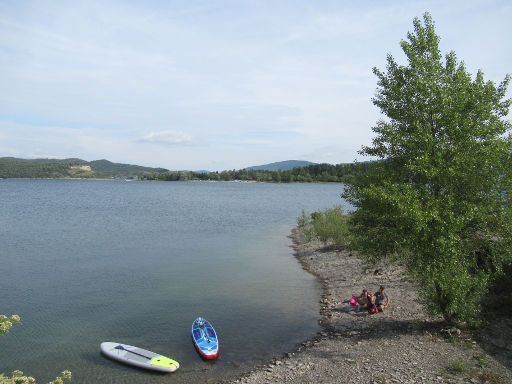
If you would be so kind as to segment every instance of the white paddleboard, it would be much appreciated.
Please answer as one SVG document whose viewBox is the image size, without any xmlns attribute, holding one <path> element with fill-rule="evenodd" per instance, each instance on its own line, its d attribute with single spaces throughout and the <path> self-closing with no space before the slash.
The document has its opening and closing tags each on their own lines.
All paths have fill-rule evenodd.
<svg viewBox="0 0 512 384">
<path fill-rule="evenodd" d="M 101 345 L 101 352 L 108 357 L 121 362 L 141 368 L 163 372 L 175 372 L 179 367 L 179 363 L 176 361 L 169 358 L 153 352 L 133 346 L 114 342 L 103 342 Z"/>
</svg>

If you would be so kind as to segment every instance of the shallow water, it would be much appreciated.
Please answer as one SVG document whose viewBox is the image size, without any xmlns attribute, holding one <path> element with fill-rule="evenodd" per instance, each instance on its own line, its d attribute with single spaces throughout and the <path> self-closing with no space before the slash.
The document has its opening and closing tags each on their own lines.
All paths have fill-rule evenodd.
<svg viewBox="0 0 512 384">
<path fill-rule="evenodd" d="M 0 314 L 21 314 L 23 323 L 0 339 L 0 373 L 20 369 L 44 383 L 66 368 L 73 372 L 73 383 L 166 383 L 205 382 L 208 377 L 223 377 L 288 350 L 317 331 L 319 285 L 312 276 L 303 271 L 293 256 L 288 235 L 302 209 L 309 212 L 341 204 L 341 184 L 291 184 L 176 182 L 139 182 L 80 180 L 0 180 Z M 177 359 L 182 366 L 176 373 L 165 375 L 141 371 L 109 360 L 100 355 L 99 346 L 102 341 L 114 341 L 138 346 Z M 213 364 L 202 361 L 194 350 L 190 336 L 191 323 L 199 314 L 214 323 L 220 339 L 221 358 Z"/>
</svg>

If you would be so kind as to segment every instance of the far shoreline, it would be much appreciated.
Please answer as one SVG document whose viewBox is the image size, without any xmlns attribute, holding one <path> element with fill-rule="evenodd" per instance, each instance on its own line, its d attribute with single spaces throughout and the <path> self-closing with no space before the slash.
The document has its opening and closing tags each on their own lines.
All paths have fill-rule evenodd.
<svg viewBox="0 0 512 384">
<path fill-rule="evenodd" d="M 269 184 L 282 185 L 305 184 L 327 184 L 325 185 L 338 184 L 345 185 L 346 183 L 338 181 L 309 181 L 278 182 L 268 181 L 246 180 L 202 180 L 198 179 L 182 180 L 166 180 L 140 179 L 118 178 L 74 178 L 70 177 L 54 178 L 42 178 L 20 177 L 12 177 L 4 178 L 0 177 L 0 180 L 80 180 L 85 181 L 89 180 L 96 181 L 114 181 L 137 182 L 172 182 L 181 183 L 192 182 L 215 183 L 229 183 L 252 184 Z"/>
</svg>

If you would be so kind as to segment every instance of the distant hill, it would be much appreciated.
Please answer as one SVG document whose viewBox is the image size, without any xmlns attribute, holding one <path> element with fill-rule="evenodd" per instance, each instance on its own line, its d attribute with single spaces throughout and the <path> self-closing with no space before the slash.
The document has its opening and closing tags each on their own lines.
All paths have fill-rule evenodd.
<svg viewBox="0 0 512 384">
<path fill-rule="evenodd" d="M 287 161 L 276 162 L 272 163 L 263 165 L 248 167 L 247 170 L 253 170 L 276 171 L 288 171 L 296 168 L 304 167 L 317 164 L 312 162 L 307 161 L 297 160 L 289 160 Z"/>
<path fill-rule="evenodd" d="M 103 177 L 122 177 L 124 178 L 129 177 L 142 176 L 148 173 L 159 173 L 168 172 L 169 170 L 162 168 L 154 168 L 135 165 L 126 164 L 118 163 L 114 163 L 104 159 L 100 160 L 97 160 L 87 163 L 91 166 L 92 170 Z"/>
<path fill-rule="evenodd" d="M 63 159 L 22 159 L 10 157 L 4 157 L 0 159 L 0 177 L 3 178 L 137 178 L 144 177 L 148 175 L 157 174 L 168 172 L 168 170 L 163 168 L 154 168 L 128 164 L 114 163 L 107 160 L 97 160 L 89 162 L 84 160 L 75 158 Z"/>
</svg>

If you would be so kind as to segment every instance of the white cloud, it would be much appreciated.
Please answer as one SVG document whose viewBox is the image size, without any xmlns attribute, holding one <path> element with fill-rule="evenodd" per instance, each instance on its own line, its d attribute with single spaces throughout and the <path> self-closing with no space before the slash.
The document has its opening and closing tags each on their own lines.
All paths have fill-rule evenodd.
<svg viewBox="0 0 512 384">
<path fill-rule="evenodd" d="M 184 144 L 192 142 L 192 136 L 184 132 L 167 130 L 167 131 L 152 132 L 145 136 L 140 139 L 140 141 L 145 142 L 156 143 L 168 145 Z"/>
</svg>

